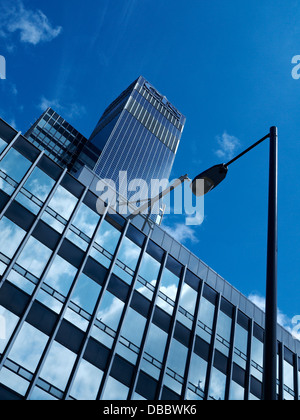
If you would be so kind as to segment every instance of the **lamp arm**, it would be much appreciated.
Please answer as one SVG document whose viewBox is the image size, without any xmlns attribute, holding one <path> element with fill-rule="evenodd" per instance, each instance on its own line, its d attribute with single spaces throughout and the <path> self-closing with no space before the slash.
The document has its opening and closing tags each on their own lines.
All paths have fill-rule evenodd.
<svg viewBox="0 0 300 420">
<path fill-rule="evenodd" d="M 270 133 L 269 133 L 261 139 L 259 140 L 251 146 L 234 158 L 230 161 L 227 163 L 223 165 L 226 167 L 227 167 L 233 163 L 241 157 L 257 146 L 261 143 L 268 138 L 270 138 Z"/>
</svg>

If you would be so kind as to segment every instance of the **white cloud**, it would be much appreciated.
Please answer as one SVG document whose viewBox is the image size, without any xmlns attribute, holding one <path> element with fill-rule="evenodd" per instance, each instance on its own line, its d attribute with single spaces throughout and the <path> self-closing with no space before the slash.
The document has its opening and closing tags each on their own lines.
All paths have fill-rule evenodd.
<svg viewBox="0 0 300 420">
<path fill-rule="evenodd" d="M 19 33 L 21 43 L 27 43 L 32 45 L 36 45 L 42 42 L 47 42 L 51 41 L 59 35 L 62 30 L 61 26 L 54 27 L 49 21 L 46 15 L 40 10 L 34 10 L 26 9 L 22 0 L 4 0 L 0 7 L 1 20 L 0 25 L 0 37 L 9 39 L 12 33 Z"/>
<path fill-rule="evenodd" d="M 169 235 L 177 241 L 183 244 L 187 242 L 188 241 L 192 241 L 190 242 L 195 243 L 199 242 L 194 230 L 189 226 L 183 223 L 178 223 L 173 226 L 175 227 L 169 227 L 164 225 L 163 228 Z"/>
<path fill-rule="evenodd" d="M 60 102 L 58 99 L 54 99 L 50 100 L 43 96 L 42 96 L 38 107 L 43 113 L 49 106 L 64 117 L 69 118 L 75 118 L 80 116 L 84 114 L 86 114 L 86 109 L 84 106 L 74 103 L 63 105 L 62 106 Z"/>
<path fill-rule="evenodd" d="M 293 319 L 290 318 L 279 309 L 278 310 L 277 319 L 278 323 L 293 335 L 296 339 L 300 340 L 300 327 L 297 327 L 295 320 L 296 317 L 292 318 Z M 251 301 L 262 310 L 265 311 L 266 301 L 265 297 L 263 297 L 257 294 L 253 293 L 251 293 L 247 298 Z M 299 317 L 299 322 L 300 320 L 300 315 Z"/>
<path fill-rule="evenodd" d="M 215 153 L 220 159 L 231 160 L 235 155 L 237 150 L 240 146 L 240 142 L 239 139 L 231 135 L 230 135 L 225 131 L 222 135 L 217 137 L 217 141 L 220 148 L 216 150 Z"/>
</svg>

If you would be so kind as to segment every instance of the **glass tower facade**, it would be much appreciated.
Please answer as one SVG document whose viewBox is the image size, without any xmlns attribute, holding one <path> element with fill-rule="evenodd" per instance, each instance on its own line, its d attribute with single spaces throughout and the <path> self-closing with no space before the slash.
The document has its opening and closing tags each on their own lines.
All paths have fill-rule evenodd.
<svg viewBox="0 0 300 420">
<path fill-rule="evenodd" d="M 128 182 L 137 179 L 145 180 L 149 188 L 152 179 L 168 180 L 170 175 L 186 119 L 180 112 L 143 77 L 140 77 L 119 96 L 105 111 L 90 138 L 91 142 L 101 149 L 102 153 L 95 167 L 96 174 L 102 178 L 113 180 L 122 195 L 122 188 L 119 184 L 119 171 L 126 171 Z"/>
<path fill-rule="evenodd" d="M 99 157 L 100 152 L 96 146 L 91 143 L 80 133 L 62 117 L 51 108 L 48 108 L 30 128 L 25 134 L 28 139 L 47 155 L 62 166 L 67 168 L 72 173 L 76 173 L 84 166 L 93 169 Z"/>
<path fill-rule="evenodd" d="M 145 224 L 141 214 L 130 222 L 115 212 L 99 215 L 96 210 L 97 197 L 91 190 L 0 118 L 0 400 L 220 400 L 262 399 L 264 328 L 264 313 L 199 259 L 172 238 L 158 226 Z M 278 399 L 299 400 L 300 343 L 278 324 Z"/>
</svg>

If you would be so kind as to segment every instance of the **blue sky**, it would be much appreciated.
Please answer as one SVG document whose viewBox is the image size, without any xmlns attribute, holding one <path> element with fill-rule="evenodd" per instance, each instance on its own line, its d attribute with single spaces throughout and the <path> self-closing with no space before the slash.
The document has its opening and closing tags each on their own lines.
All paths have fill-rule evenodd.
<svg viewBox="0 0 300 420">
<path fill-rule="evenodd" d="M 49 104 L 86 136 L 90 135 L 105 107 L 139 75 L 143 75 L 188 118 L 173 170 L 172 178 L 188 173 L 191 178 L 208 167 L 226 160 L 228 153 L 238 153 L 266 134 L 272 124 L 279 127 L 279 307 L 287 322 L 294 316 L 300 314 L 299 296 L 300 292 L 300 221 L 300 189 L 297 174 L 300 151 L 300 120 L 299 115 L 300 81 L 292 78 L 292 58 L 300 53 L 300 6 L 297 0 L 186 0 L 69 0 L 46 2 L 31 0 L 2 0 L 1 7 L 0 38 L 0 54 L 6 58 L 7 70 L 6 80 L 0 80 L 0 115 L 23 133 Z M 225 182 L 205 197 L 205 219 L 201 226 L 187 228 L 179 216 L 166 218 L 164 224 L 198 256 L 245 295 L 265 296 L 268 170 L 268 146 L 267 141 L 232 166 Z"/>
</svg>

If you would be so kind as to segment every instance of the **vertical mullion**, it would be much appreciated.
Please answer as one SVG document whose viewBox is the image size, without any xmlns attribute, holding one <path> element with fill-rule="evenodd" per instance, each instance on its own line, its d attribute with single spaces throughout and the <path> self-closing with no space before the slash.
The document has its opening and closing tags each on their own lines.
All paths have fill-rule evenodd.
<svg viewBox="0 0 300 420">
<path fill-rule="evenodd" d="M 195 344 L 196 335 L 196 331 L 199 313 L 200 305 L 201 300 L 203 291 L 203 281 L 200 280 L 199 283 L 198 291 L 195 308 L 194 317 L 192 328 L 191 332 L 189 345 L 187 359 L 184 376 L 184 382 L 182 388 L 181 399 L 185 400 L 188 387 L 188 381 L 192 358 L 194 346 Z"/>
<path fill-rule="evenodd" d="M 213 364 L 215 352 L 215 347 L 216 337 L 217 325 L 220 308 L 221 298 L 221 294 L 218 293 L 217 296 L 215 306 L 215 311 L 213 324 L 212 333 L 212 337 L 211 341 L 210 346 L 208 361 L 207 371 L 205 387 L 205 400 L 208 400 L 209 396 L 209 391 L 211 379 L 211 376 Z"/>
<path fill-rule="evenodd" d="M 48 196 L 43 205 L 40 209 L 36 217 L 35 218 L 33 223 L 29 230 L 24 237 L 15 253 L 10 262 L 6 268 L 1 279 L 0 283 L 0 287 L 4 282 L 9 274 L 11 270 L 24 248 L 38 223 L 48 205 L 55 193 L 65 175 L 67 171 L 67 169 L 65 169 L 60 176 L 58 180 L 52 188 Z"/>
<path fill-rule="evenodd" d="M 299 373 L 298 375 L 299 367 L 298 359 L 298 355 L 296 352 L 293 357 L 294 378 L 294 387 L 295 397 L 295 401 L 299 401 Z"/>
<path fill-rule="evenodd" d="M 0 358 L 0 371 L 3 366 L 8 355 L 15 341 L 17 336 L 21 329 L 26 319 L 28 314 L 32 307 L 35 299 L 43 284 L 45 278 L 48 273 L 57 254 L 64 240 L 70 226 L 76 214 L 78 209 L 82 202 L 88 189 L 87 186 L 81 197 L 78 201 L 66 226 L 65 227 L 60 239 L 57 244 L 55 249 L 52 254 L 43 271 L 41 277 L 35 287 L 30 300 L 26 307 L 15 328 L 13 333 L 4 350 Z"/>
<path fill-rule="evenodd" d="M 180 277 L 175 304 L 172 315 L 169 330 L 167 341 L 165 349 L 162 363 L 162 367 L 159 378 L 156 394 L 156 400 L 160 400 L 161 398 L 164 379 L 166 372 L 169 354 L 170 349 L 174 334 L 176 323 L 177 315 L 179 304 L 181 293 L 187 270 L 187 265 L 182 270 Z"/>
<path fill-rule="evenodd" d="M 120 338 L 125 318 L 127 314 L 129 308 L 132 301 L 133 295 L 139 272 L 143 259 L 145 253 L 149 242 L 149 236 L 144 239 L 143 247 L 142 247 L 137 266 L 135 272 L 134 277 L 129 290 L 119 324 L 110 354 L 108 359 L 107 364 L 99 389 L 96 400 L 98 400 L 102 398 L 105 387 L 112 368 L 113 363 L 116 352 L 116 348 Z"/>
<path fill-rule="evenodd" d="M 23 133 L 19 132 L 18 132 L 14 138 L 12 140 L 5 148 L 0 155 L 0 161 L 2 160 L 13 146 L 17 140 L 21 135 Z"/>
<path fill-rule="evenodd" d="M 277 373 L 278 371 L 278 380 L 276 374 L 276 387 L 277 385 L 279 389 L 278 393 L 277 390 L 276 388 L 276 392 L 278 396 L 278 400 L 281 401 L 284 399 L 284 376 L 283 371 L 284 367 L 284 347 L 282 342 L 277 342 L 278 368 Z"/>
<path fill-rule="evenodd" d="M 70 393 L 75 377 L 84 354 L 90 337 L 92 329 L 96 320 L 99 309 L 102 302 L 103 296 L 107 289 L 117 258 L 118 254 L 124 238 L 127 232 L 130 222 L 128 219 L 125 227 L 124 227 L 112 260 L 109 268 L 104 282 L 96 303 L 92 316 L 90 321 L 82 344 L 80 350 L 78 354 L 66 387 L 64 393 L 63 399 L 66 400 L 69 398 Z"/>
<path fill-rule="evenodd" d="M 37 158 L 35 160 L 26 172 L 13 193 L 10 197 L 9 200 L 4 207 L 0 213 L 0 220 L 1 220 L 5 213 L 24 185 L 36 167 L 40 160 L 44 154 L 44 151 L 41 151 Z"/>
<path fill-rule="evenodd" d="M 146 343 L 148 336 L 149 331 L 153 318 L 156 303 L 161 282 L 161 281 L 166 264 L 169 253 L 166 252 L 162 261 L 158 278 L 155 287 L 148 314 L 145 328 L 143 336 L 137 361 L 134 370 L 127 400 L 131 400 L 135 392 L 139 375 L 141 363 L 143 358 Z"/>
<path fill-rule="evenodd" d="M 253 333 L 254 327 L 254 323 L 253 319 L 249 319 L 248 329 L 248 333 L 247 354 L 246 370 L 245 389 L 245 400 L 249 400 L 250 398 L 251 384 L 251 369 L 252 351 Z"/>
<path fill-rule="evenodd" d="M 232 322 L 231 332 L 230 343 L 230 347 L 228 361 L 228 366 L 226 384 L 225 396 L 225 400 L 229 400 L 231 383 L 232 381 L 233 366 L 233 362 L 234 348 L 236 331 L 237 313 L 237 307 L 235 306 L 233 307 Z"/>
<path fill-rule="evenodd" d="M 72 297 L 72 295 L 85 266 L 88 259 L 98 233 L 101 227 L 102 223 L 106 216 L 109 207 L 106 207 L 105 211 L 99 220 L 92 236 L 91 241 L 88 246 L 85 256 L 81 264 L 73 281 L 70 289 L 67 295 L 64 303 L 50 337 L 47 342 L 46 346 L 41 357 L 38 365 L 35 371 L 29 387 L 26 393 L 25 398 L 26 400 L 30 399 L 30 396 L 35 385 L 38 379 L 45 360 L 56 337 Z"/>
</svg>

